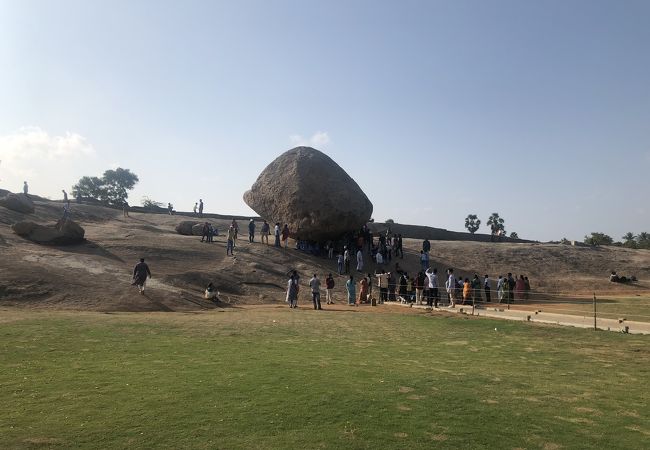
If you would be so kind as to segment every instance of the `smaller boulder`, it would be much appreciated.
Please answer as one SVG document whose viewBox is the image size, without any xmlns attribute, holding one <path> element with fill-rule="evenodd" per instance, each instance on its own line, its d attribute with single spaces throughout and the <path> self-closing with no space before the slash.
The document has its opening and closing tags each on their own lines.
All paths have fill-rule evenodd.
<svg viewBox="0 0 650 450">
<path fill-rule="evenodd" d="M 192 236 L 190 235 L 194 235 L 193 232 L 193 227 L 198 224 L 201 224 L 201 222 L 195 221 L 181 221 L 175 228 L 175 229 L 178 234 Z"/>
<path fill-rule="evenodd" d="M 53 245 L 72 245 L 80 243 L 84 241 L 85 231 L 82 227 L 72 220 L 66 219 L 62 219 L 54 225 L 42 225 L 27 221 L 18 222 L 12 226 L 12 230 L 17 234 L 27 239 L 40 244 Z"/>
<path fill-rule="evenodd" d="M 5 198 L 0 199 L 0 206 L 4 206 L 4 207 L 17 212 L 29 214 L 34 213 L 35 209 L 33 201 L 29 197 L 28 195 L 22 194 L 18 194 L 10 193 L 3 197 Z"/>
</svg>

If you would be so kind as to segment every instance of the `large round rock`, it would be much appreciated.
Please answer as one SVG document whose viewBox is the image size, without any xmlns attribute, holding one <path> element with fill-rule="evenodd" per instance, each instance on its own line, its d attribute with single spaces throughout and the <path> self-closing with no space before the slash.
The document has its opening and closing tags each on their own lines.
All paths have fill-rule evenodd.
<svg viewBox="0 0 650 450">
<path fill-rule="evenodd" d="M 29 214 L 34 213 L 35 209 L 33 201 L 25 194 L 21 194 L 7 193 L 0 201 L 0 205 L 17 212 Z"/>
<path fill-rule="evenodd" d="M 72 245 L 80 243 L 84 241 L 85 231 L 81 226 L 71 220 L 62 219 L 55 225 L 43 225 L 28 221 L 23 221 L 12 225 L 13 231 L 17 234 L 39 244 L 58 245 Z"/>
<path fill-rule="evenodd" d="M 272 223 L 288 224 L 292 237 L 299 239 L 321 241 L 339 236 L 343 233 L 360 228 L 370 219 L 373 209 L 372 203 L 357 184 L 340 166 L 324 153 L 310 147 L 296 147 L 279 156 L 264 169 L 250 190 L 244 194 L 244 201 L 263 218 Z"/>
</svg>

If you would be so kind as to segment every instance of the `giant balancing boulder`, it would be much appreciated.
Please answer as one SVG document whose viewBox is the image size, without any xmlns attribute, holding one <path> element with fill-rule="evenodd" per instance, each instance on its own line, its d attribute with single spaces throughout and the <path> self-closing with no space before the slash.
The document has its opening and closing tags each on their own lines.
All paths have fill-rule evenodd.
<svg viewBox="0 0 650 450">
<path fill-rule="evenodd" d="M 4 207 L 17 212 L 29 214 L 34 213 L 35 209 L 33 201 L 25 194 L 21 194 L 7 193 L 4 197 L 0 199 L 0 206 L 4 206 Z"/>
<path fill-rule="evenodd" d="M 12 225 L 13 231 L 17 234 L 36 243 L 51 245 L 72 245 L 80 243 L 84 241 L 85 230 L 75 222 L 71 220 L 62 219 L 54 225 L 42 225 L 29 221 L 23 221 Z"/>
<path fill-rule="evenodd" d="M 296 147 L 279 156 L 264 169 L 250 190 L 243 195 L 244 201 L 263 218 L 272 224 L 279 222 L 283 225 L 288 223 L 291 236 L 297 239 L 320 241 L 337 237 L 346 232 L 360 228 L 371 218 L 373 205 L 358 185 L 340 166 L 324 153 L 310 147 Z"/>
</svg>

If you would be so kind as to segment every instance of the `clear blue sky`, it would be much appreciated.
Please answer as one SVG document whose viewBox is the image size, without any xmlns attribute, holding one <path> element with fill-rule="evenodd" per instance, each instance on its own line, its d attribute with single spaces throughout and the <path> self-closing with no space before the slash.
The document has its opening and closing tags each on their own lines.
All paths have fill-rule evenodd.
<svg viewBox="0 0 650 450">
<path fill-rule="evenodd" d="M 626 231 L 650 231 L 650 2 L 646 1 L 304 1 L 58 1 L 0 0 L 0 187 L 17 191 L 27 178 L 34 193 L 58 198 L 83 175 L 100 175 L 106 169 L 121 166 L 138 173 L 140 180 L 129 201 L 138 205 L 143 195 L 188 211 L 202 197 L 209 212 L 252 214 L 241 198 L 268 162 L 298 143 L 310 143 L 328 154 L 358 182 L 374 204 L 374 218 L 462 230 L 467 213 L 477 213 L 484 223 L 491 212 L 500 212 L 508 230 L 530 239 L 580 239 L 590 231 L 602 231 L 618 239 Z"/>
</svg>

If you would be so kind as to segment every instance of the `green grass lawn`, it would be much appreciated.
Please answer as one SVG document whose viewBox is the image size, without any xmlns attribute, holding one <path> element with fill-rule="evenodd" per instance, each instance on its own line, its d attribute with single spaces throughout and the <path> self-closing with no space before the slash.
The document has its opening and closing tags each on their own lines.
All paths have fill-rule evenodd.
<svg viewBox="0 0 650 450">
<path fill-rule="evenodd" d="M 649 406 L 650 354 L 648 337 L 484 319 L 423 314 L 377 313 L 365 308 L 358 312 L 257 308 L 195 314 L 142 314 L 48 313 L 28 311 L 0 311 L 0 448 L 301 448 L 502 448 L 648 448 L 650 437 Z"/>
</svg>

